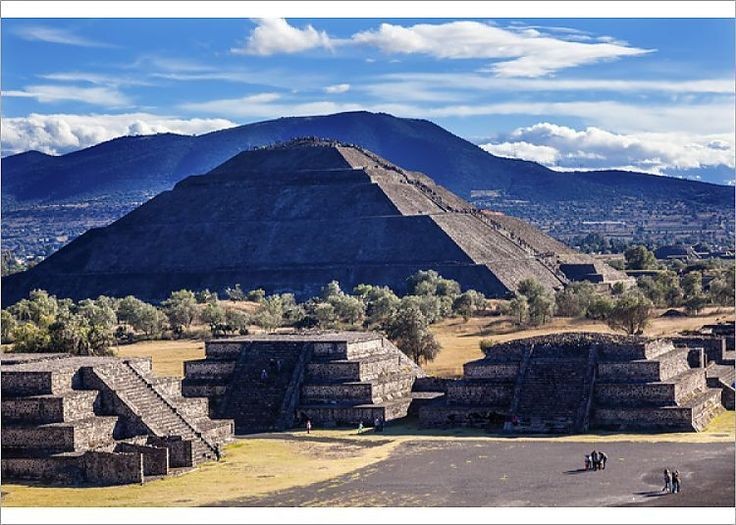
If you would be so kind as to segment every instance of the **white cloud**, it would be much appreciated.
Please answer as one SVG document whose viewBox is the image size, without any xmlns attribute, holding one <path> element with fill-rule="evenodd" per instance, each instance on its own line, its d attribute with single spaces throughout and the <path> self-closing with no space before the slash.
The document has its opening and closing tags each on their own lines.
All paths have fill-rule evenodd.
<svg viewBox="0 0 736 525">
<path fill-rule="evenodd" d="M 499 77 L 538 77 L 554 73 L 562 69 L 630 56 L 638 56 L 654 51 L 634 47 L 620 41 L 580 41 L 592 38 L 578 31 L 554 27 L 550 33 L 541 32 L 530 26 L 504 29 L 487 23 L 464 21 L 406 26 L 384 23 L 377 28 L 359 32 L 346 39 L 336 39 L 310 25 L 300 28 L 291 25 L 284 19 L 258 19 L 244 46 L 231 49 L 235 54 L 268 55 L 283 53 L 296 53 L 313 49 L 332 49 L 339 46 L 360 45 L 376 48 L 386 54 L 421 54 L 441 59 L 480 59 L 499 60 L 490 66 L 489 70 Z"/>
<path fill-rule="evenodd" d="M 85 38 L 65 29 L 38 25 L 22 26 L 13 32 L 24 40 L 33 41 L 40 41 L 68 45 L 83 47 L 113 47 L 109 44 L 96 41 Z"/>
<path fill-rule="evenodd" d="M 489 68 L 495 75 L 501 77 L 538 77 L 553 73 L 561 69 L 625 57 L 642 55 L 653 51 L 615 43 L 602 42 L 594 43 L 577 42 L 543 34 L 533 29 L 511 30 L 472 21 L 458 21 L 440 24 L 418 24 L 408 27 L 385 23 L 377 29 L 365 31 L 353 35 L 351 42 L 373 46 L 388 54 L 421 54 L 446 59 L 499 59 Z"/>
<path fill-rule="evenodd" d="M 615 133 L 595 127 L 579 130 L 544 122 L 527 127 L 519 128 L 491 143 L 480 145 L 483 149 L 497 155 L 532 160 L 560 169 L 597 169 L 624 168 L 664 175 L 669 170 L 688 170 L 722 165 L 734 168 L 736 151 L 733 134 L 697 134 L 685 132 L 663 132 Z"/>
<path fill-rule="evenodd" d="M 181 134 L 200 134 L 237 125 L 227 119 L 186 119 L 142 113 L 130 113 L 114 115 L 31 114 L 26 117 L 11 117 L 2 119 L 3 155 L 32 150 L 37 150 L 50 154 L 58 154 L 86 147 L 121 136 L 171 132 Z"/>
<path fill-rule="evenodd" d="M 116 89 L 107 87 L 82 87 L 70 85 L 34 85 L 28 86 L 21 90 L 10 90 L 1 92 L 3 96 L 12 97 L 17 97 L 34 98 L 42 103 L 50 103 L 64 101 L 72 101 L 105 106 L 122 106 L 130 104 L 130 99 Z"/>
<path fill-rule="evenodd" d="M 344 83 L 340 84 L 332 85 L 324 87 L 324 91 L 329 94 L 335 94 L 344 93 L 350 90 L 351 86 L 349 85 L 351 84 Z"/>
<path fill-rule="evenodd" d="M 579 78 L 569 79 L 521 78 L 497 78 L 475 73 L 414 73 L 408 72 L 397 74 L 391 73 L 377 77 L 379 81 L 372 85 L 390 84 L 399 87 L 407 83 L 407 88 L 420 83 L 436 88 L 447 88 L 459 90 L 530 91 L 609 91 L 617 93 L 626 92 L 652 92 L 675 93 L 731 94 L 735 91 L 733 78 L 721 78 L 690 80 L 644 80 Z"/>
<path fill-rule="evenodd" d="M 491 143 L 480 145 L 481 148 L 496 156 L 522 159 L 540 163 L 547 166 L 554 166 L 558 161 L 560 154 L 558 150 L 552 147 L 541 145 L 537 145 L 522 141 L 515 142 L 504 142 L 495 144 Z"/>
<path fill-rule="evenodd" d="M 149 86 L 153 84 L 138 77 L 126 76 L 118 74 L 105 74 L 90 72 L 73 71 L 69 72 L 59 72 L 39 75 L 39 77 L 48 80 L 63 82 L 85 82 L 97 85 L 118 86 Z"/>
<path fill-rule="evenodd" d="M 317 48 L 332 49 L 332 41 L 326 32 L 317 30 L 310 25 L 300 29 L 289 24 L 285 19 L 276 18 L 254 20 L 257 26 L 251 33 L 243 47 L 232 48 L 231 52 L 235 54 L 260 55 L 271 55 L 279 53 L 295 53 Z"/>
</svg>

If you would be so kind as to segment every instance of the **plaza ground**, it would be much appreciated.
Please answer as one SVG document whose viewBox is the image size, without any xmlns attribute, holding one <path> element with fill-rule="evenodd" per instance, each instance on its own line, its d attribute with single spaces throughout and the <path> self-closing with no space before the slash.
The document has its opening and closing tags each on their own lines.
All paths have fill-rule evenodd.
<svg viewBox="0 0 736 525">
<path fill-rule="evenodd" d="M 209 463 L 183 475 L 154 480 L 142 485 L 73 488 L 19 484 L 2 484 L 2 506 L 313 506 L 436 506 L 515 506 L 519 505 L 566 506 L 642 505 L 733 506 L 735 417 L 733 411 L 720 415 L 703 433 L 643 434 L 596 434 L 555 437 L 510 437 L 466 429 L 430 430 L 407 424 L 389 425 L 384 433 L 365 432 L 359 435 L 354 429 L 317 429 L 309 435 L 302 430 L 240 438 L 226 447 L 224 459 L 218 463 Z M 661 495 L 661 471 L 665 466 L 679 469 L 683 476 L 683 492 L 679 495 Z M 581 472 L 584 454 L 595 448 L 609 455 L 609 468 L 602 472 Z"/>
</svg>

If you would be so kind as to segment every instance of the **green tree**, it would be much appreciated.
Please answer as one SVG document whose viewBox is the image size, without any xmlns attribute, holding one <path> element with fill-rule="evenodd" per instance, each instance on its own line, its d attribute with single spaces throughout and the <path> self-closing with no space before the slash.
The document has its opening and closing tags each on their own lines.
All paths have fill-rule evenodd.
<svg viewBox="0 0 736 525">
<path fill-rule="evenodd" d="M 606 320 L 613 309 L 615 303 L 608 297 L 597 293 L 592 299 L 587 308 L 586 317 L 595 320 Z"/>
<path fill-rule="evenodd" d="M 106 297 L 101 297 L 96 300 L 85 299 L 79 302 L 77 306 L 77 314 L 85 321 L 88 328 L 86 335 L 87 340 L 83 351 L 91 355 L 104 355 L 110 353 L 109 349 L 114 341 L 114 331 L 117 324 L 117 318 L 113 307 Z"/>
<path fill-rule="evenodd" d="M 624 256 L 626 263 L 626 268 L 632 270 L 646 270 L 656 268 L 657 262 L 653 253 L 644 246 L 640 245 L 636 245 L 629 248 L 624 252 Z"/>
<path fill-rule="evenodd" d="M 251 290 L 247 293 L 246 298 L 249 301 L 259 303 L 263 302 L 266 296 L 265 290 L 260 288 Z"/>
<path fill-rule="evenodd" d="M 167 300 L 162 303 L 170 325 L 172 329 L 175 333 L 181 333 L 183 328 L 191 326 L 197 314 L 197 303 L 193 291 L 183 289 L 181 290 L 172 292 Z"/>
<path fill-rule="evenodd" d="M 208 289 L 204 289 L 196 292 L 195 294 L 195 298 L 198 304 L 216 303 L 218 300 L 218 296 L 217 292 L 213 292 Z"/>
<path fill-rule="evenodd" d="M 226 288 L 225 293 L 230 300 L 238 302 L 239 301 L 246 301 L 246 296 L 239 283 L 237 283 L 234 287 L 230 287 Z"/>
<path fill-rule="evenodd" d="M 207 303 L 200 313 L 200 317 L 204 323 L 208 324 L 213 334 L 218 331 L 218 327 L 225 324 L 226 318 L 224 309 L 217 303 Z"/>
<path fill-rule="evenodd" d="M 711 281 L 708 293 L 713 303 L 717 305 L 728 305 L 733 306 L 736 299 L 735 294 L 736 287 L 734 281 L 734 272 L 732 267 L 731 270 L 723 273 Z"/>
<path fill-rule="evenodd" d="M 418 364 L 426 363 L 435 359 L 441 348 L 433 335 L 429 330 L 429 324 L 419 308 L 412 304 L 400 305 L 396 314 L 389 324 L 388 331 L 388 336 L 401 350 Z"/>
<path fill-rule="evenodd" d="M 364 301 L 366 304 L 366 315 L 369 325 L 385 327 L 396 311 L 401 301 L 395 293 L 389 288 L 384 286 L 382 287 L 373 287 L 364 295 Z"/>
<path fill-rule="evenodd" d="M 13 315 L 6 308 L 0 312 L 0 320 L 1 342 L 4 344 L 10 343 L 13 341 L 12 334 L 14 330 L 18 323 Z"/>
<path fill-rule="evenodd" d="M 513 317 L 518 325 L 524 325 L 528 322 L 529 308 L 528 302 L 525 296 L 521 295 L 516 297 L 515 297 L 506 303 L 502 308 L 502 312 L 506 315 Z"/>
<path fill-rule="evenodd" d="M 250 317 L 246 313 L 234 308 L 230 308 L 225 311 L 225 323 L 229 331 L 238 332 L 242 335 L 246 335 L 248 332 L 248 326 L 250 323 Z"/>
<path fill-rule="evenodd" d="M 324 301 L 326 301 L 335 296 L 339 296 L 343 294 L 339 282 L 334 280 L 322 287 L 320 294 L 320 298 Z"/>
<path fill-rule="evenodd" d="M 19 322 L 13 330 L 12 335 L 14 342 L 13 351 L 21 353 L 29 353 L 46 352 L 50 351 L 51 343 L 49 332 L 47 327 L 42 328 L 32 322 Z"/>
<path fill-rule="evenodd" d="M 365 318 L 366 305 L 359 298 L 344 294 L 340 294 L 331 296 L 328 301 L 333 308 L 335 314 L 341 323 L 356 326 L 362 325 Z"/>
<path fill-rule="evenodd" d="M 464 292 L 456 297 L 452 305 L 453 312 L 462 316 L 466 323 L 472 315 L 481 310 L 485 309 L 486 299 L 482 293 L 472 289 Z"/>
<path fill-rule="evenodd" d="M 555 294 L 555 301 L 557 313 L 562 316 L 567 317 L 582 317 L 587 315 L 588 309 L 596 294 L 595 287 L 591 282 L 584 281 L 574 282 L 569 285 Z"/>
<path fill-rule="evenodd" d="M 444 296 L 453 298 L 460 294 L 460 285 L 456 281 L 445 279 L 433 270 L 420 270 L 408 278 L 408 290 L 410 295 L 429 295 Z"/>
<path fill-rule="evenodd" d="M 14 305 L 10 307 L 10 311 L 18 321 L 29 321 L 40 327 L 48 327 L 55 319 L 59 306 L 56 297 L 50 295 L 44 290 L 36 289 L 30 292 L 28 299 L 23 299 Z"/>
<path fill-rule="evenodd" d="M 684 303 L 686 312 L 690 315 L 697 315 L 707 306 L 709 302 L 709 298 L 704 294 L 700 293 L 701 294 L 691 295 Z"/>
<path fill-rule="evenodd" d="M 620 329 L 631 335 L 637 334 L 641 334 L 646 327 L 653 315 L 654 306 L 650 299 L 645 296 L 640 290 L 630 290 L 620 296 L 616 302 L 607 319 L 609 326 L 615 329 Z"/>
<path fill-rule="evenodd" d="M 681 280 L 682 290 L 686 301 L 691 298 L 700 297 L 703 292 L 703 288 L 702 284 L 703 280 L 703 273 L 699 271 L 691 271 L 683 276 Z"/>
<path fill-rule="evenodd" d="M 531 324 L 536 325 L 543 324 L 550 320 L 554 314 L 555 301 L 551 293 L 546 290 L 539 282 L 531 278 L 527 278 L 519 282 L 517 293 L 525 297 L 528 305 L 528 319 Z"/>
</svg>

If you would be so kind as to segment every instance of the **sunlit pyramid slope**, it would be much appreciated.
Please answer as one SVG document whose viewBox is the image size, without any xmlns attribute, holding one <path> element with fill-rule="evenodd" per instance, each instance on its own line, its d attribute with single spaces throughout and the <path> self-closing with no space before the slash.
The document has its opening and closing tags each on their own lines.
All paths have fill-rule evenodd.
<svg viewBox="0 0 736 525">
<path fill-rule="evenodd" d="M 108 294 L 118 296 L 132 294 L 147 300 L 159 300 L 179 288 L 222 290 L 239 282 L 244 289 L 260 287 L 269 292 L 292 292 L 302 298 L 316 294 L 324 284 L 336 278 L 347 289 L 361 282 L 387 285 L 403 293 L 407 277 L 418 270 L 431 269 L 491 296 L 503 296 L 515 290 L 520 280 L 531 276 L 550 289 L 562 287 L 572 276 L 605 283 L 626 279 L 625 275 L 602 265 L 563 246 L 527 224 L 501 216 L 483 213 L 421 174 L 406 171 L 369 152 L 353 146 L 323 140 L 305 139 L 241 153 L 204 175 L 189 177 L 104 229 L 92 229 L 31 270 L 2 280 L 4 304 L 18 300 L 34 288 L 43 288 L 61 296 L 80 298 Z"/>
</svg>

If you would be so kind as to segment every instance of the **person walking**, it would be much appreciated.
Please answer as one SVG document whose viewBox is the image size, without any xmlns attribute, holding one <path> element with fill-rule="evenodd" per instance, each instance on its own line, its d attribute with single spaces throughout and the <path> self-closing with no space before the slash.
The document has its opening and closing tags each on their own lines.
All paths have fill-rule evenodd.
<svg viewBox="0 0 736 525">
<path fill-rule="evenodd" d="M 678 470 L 675 470 L 672 474 L 672 493 L 679 493 L 680 491 L 681 485 L 680 474 Z"/>
<path fill-rule="evenodd" d="M 586 454 L 585 457 L 585 470 L 587 471 L 592 469 L 591 456 L 590 454 Z"/>
<path fill-rule="evenodd" d="M 666 492 L 670 492 L 672 489 L 672 480 L 670 471 L 666 468 L 664 470 L 664 486 L 662 490 L 662 491 Z"/>
<path fill-rule="evenodd" d="M 261 381 L 266 381 L 268 378 L 268 374 L 266 370 L 267 369 L 262 369 L 260 376 Z"/>
<path fill-rule="evenodd" d="M 600 469 L 605 470 L 608 457 L 605 453 L 601 451 L 599 453 Z"/>
<path fill-rule="evenodd" d="M 307 418 L 306 423 L 306 433 L 309 434 L 310 434 L 312 427 L 312 423 L 310 418 Z"/>
<path fill-rule="evenodd" d="M 599 456 L 597 451 L 593 450 L 591 454 L 591 459 L 593 472 L 598 470 L 599 462 Z"/>
<path fill-rule="evenodd" d="M 363 431 L 363 422 L 364 421 L 360 420 L 358 425 L 357 434 L 361 434 Z"/>
</svg>

